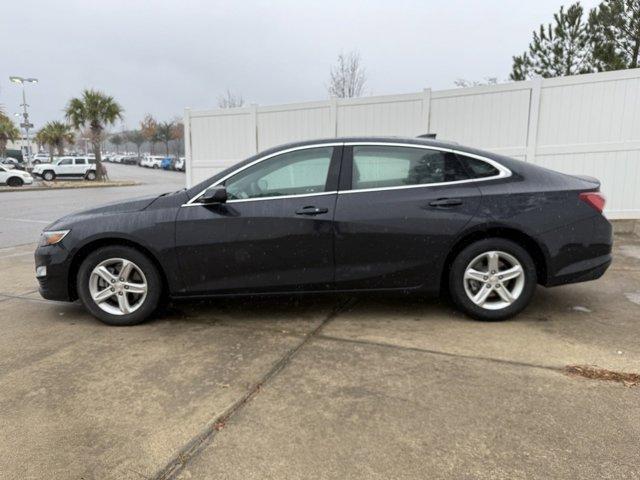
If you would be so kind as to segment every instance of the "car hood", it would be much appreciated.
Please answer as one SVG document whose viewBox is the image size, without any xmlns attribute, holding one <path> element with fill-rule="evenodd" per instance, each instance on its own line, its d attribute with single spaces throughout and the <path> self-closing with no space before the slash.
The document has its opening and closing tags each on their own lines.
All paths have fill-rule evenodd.
<svg viewBox="0 0 640 480">
<path fill-rule="evenodd" d="M 107 215 L 141 211 L 146 208 L 162 195 L 154 195 L 152 196 L 146 196 L 124 201 L 110 203 L 105 205 L 90 209 L 72 213 L 66 216 L 62 217 L 46 227 L 45 230 L 55 230 L 68 228 L 74 222 L 89 217 L 94 217 L 97 215 Z"/>
</svg>

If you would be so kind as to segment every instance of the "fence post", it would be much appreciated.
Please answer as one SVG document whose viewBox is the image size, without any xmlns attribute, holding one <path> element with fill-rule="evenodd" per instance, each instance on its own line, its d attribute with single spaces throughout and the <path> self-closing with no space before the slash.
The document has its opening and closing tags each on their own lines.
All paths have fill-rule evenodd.
<svg viewBox="0 0 640 480">
<path fill-rule="evenodd" d="M 252 150 L 253 148 L 254 153 L 258 153 L 259 144 L 258 133 L 257 112 L 258 108 L 258 104 L 250 104 L 250 115 L 251 121 L 250 131 L 253 132 L 250 139 L 251 145 Z"/>
<path fill-rule="evenodd" d="M 531 162 L 535 161 L 537 142 L 537 138 L 539 115 L 540 104 L 542 84 L 542 77 L 537 77 L 532 80 L 531 86 L 529 110 L 527 136 L 525 161 Z"/>
<path fill-rule="evenodd" d="M 424 132 L 419 132 L 422 134 L 430 133 L 430 118 L 431 96 L 431 88 L 424 88 L 422 94 L 422 112 L 423 124 L 425 128 Z"/>
<path fill-rule="evenodd" d="M 185 108 L 183 120 L 184 134 L 185 160 L 185 167 L 186 187 L 189 188 L 192 186 L 192 152 L 191 131 L 191 127 L 190 123 L 191 113 L 190 108 Z"/>
<path fill-rule="evenodd" d="M 337 121 L 338 123 L 337 112 L 337 97 L 333 96 L 330 99 L 330 114 L 331 136 L 336 137 L 338 136 L 338 128 Z"/>
</svg>

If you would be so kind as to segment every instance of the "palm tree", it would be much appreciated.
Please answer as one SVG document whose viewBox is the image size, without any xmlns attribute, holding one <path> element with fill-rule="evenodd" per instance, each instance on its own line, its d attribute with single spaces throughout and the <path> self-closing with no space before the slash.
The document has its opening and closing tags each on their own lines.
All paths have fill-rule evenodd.
<svg viewBox="0 0 640 480">
<path fill-rule="evenodd" d="M 56 147 L 58 155 L 64 155 L 64 148 L 65 144 L 72 145 L 75 141 L 75 136 L 70 125 L 60 121 L 54 121 L 46 123 L 41 131 L 44 130 L 44 137 L 47 141 L 47 144 L 51 147 Z"/>
<path fill-rule="evenodd" d="M 174 129 L 175 127 L 173 122 L 160 122 L 157 126 L 155 139 L 159 142 L 164 143 L 167 157 L 169 154 L 169 144 L 174 138 Z"/>
<path fill-rule="evenodd" d="M 50 160 L 53 161 L 54 148 L 52 140 L 50 135 L 51 131 L 43 126 L 36 134 L 34 139 L 39 145 L 46 146 L 49 152 Z"/>
<path fill-rule="evenodd" d="M 105 127 L 109 125 L 113 125 L 116 121 L 123 119 L 123 109 L 112 97 L 95 90 L 89 89 L 85 89 L 80 98 L 75 98 L 71 99 L 66 109 L 66 117 L 77 130 L 83 127 L 88 127 L 90 139 L 95 157 L 96 161 L 96 175 L 98 180 L 103 180 L 100 145 Z"/>
<path fill-rule="evenodd" d="M 0 111 L 0 156 L 5 157 L 7 144 L 10 141 L 14 142 L 20 139 L 21 135 L 19 130 L 11 120 L 10 118 Z"/>
</svg>

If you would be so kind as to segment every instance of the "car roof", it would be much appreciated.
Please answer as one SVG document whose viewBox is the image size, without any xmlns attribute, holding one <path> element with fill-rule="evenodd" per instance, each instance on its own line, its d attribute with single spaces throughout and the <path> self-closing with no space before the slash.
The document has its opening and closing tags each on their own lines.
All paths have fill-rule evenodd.
<svg viewBox="0 0 640 480">
<path fill-rule="evenodd" d="M 316 145 L 342 143 L 387 143 L 391 144 L 396 143 L 410 144 L 455 150 L 460 152 L 464 152 L 494 159 L 505 158 L 501 156 L 491 152 L 478 149 L 472 147 L 464 146 L 452 141 L 447 141 L 418 137 L 392 136 L 347 136 L 343 137 L 324 138 L 294 142 L 278 145 L 260 152 L 255 156 L 261 156 L 282 150 L 310 145 Z"/>
</svg>

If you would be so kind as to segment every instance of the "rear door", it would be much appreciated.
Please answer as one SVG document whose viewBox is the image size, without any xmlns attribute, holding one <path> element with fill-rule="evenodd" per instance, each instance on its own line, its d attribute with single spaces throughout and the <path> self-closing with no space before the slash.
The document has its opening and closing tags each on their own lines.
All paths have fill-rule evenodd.
<svg viewBox="0 0 640 480">
<path fill-rule="evenodd" d="M 176 228 L 176 249 L 187 294 L 294 291 L 301 290 L 325 290 L 332 287 L 334 270 L 334 234 L 333 223 L 342 145 L 323 145 L 281 152 L 248 165 L 223 181 L 229 198 L 225 204 L 209 205 L 199 204 L 196 198 L 179 210 Z"/>
<path fill-rule="evenodd" d="M 75 158 L 74 161 L 73 175 L 76 176 L 84 176 L 85 172 L 87 168 L 87 159 L 85 158 Z"/>
<path fill-rule="evenodd" d="M 452 152 L 414 145 L 374 144 L 353 144 L 345 147 L 335 219 L 336 235 L 336 287 L 342 289 L 372 289 L 425 287 L 438 290 L 441 270 L 454 238 L 471 219 L 479 208 L 481 196 L 479 189 L 470 178 L 465 167 Z"/>
</svg>

